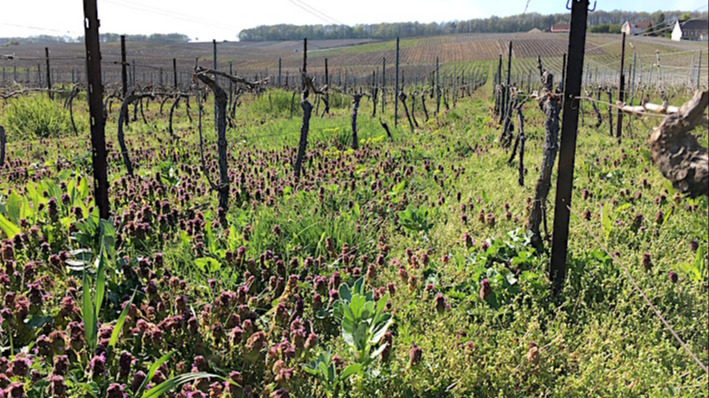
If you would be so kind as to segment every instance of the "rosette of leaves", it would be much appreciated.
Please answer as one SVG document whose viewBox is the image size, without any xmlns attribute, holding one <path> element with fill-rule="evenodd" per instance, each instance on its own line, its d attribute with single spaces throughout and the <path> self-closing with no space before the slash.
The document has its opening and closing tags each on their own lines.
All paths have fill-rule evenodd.
<svg viewBox="0 0 709 398">
<path fill-rule="evenodd" d="M 314 376 L 320 381 L 326 396 L 331 398 L 335 397 L 339 397 L 341 386 L 348 378 L 362 369 L 362 365 L 358 363 L 351 364 L 341 370 L 337 367 L 329 348 L 327 352 L 321 351 L 315 360 L 308 364 L 303 364 L 303 370 L 308 373 Z"/>
<path fill-rule="evenodd" d="M 412 232 L 419 233 L 421 232 L 426 233 L 433 227 L 433 223 L 429 221 L 430 209 L 423 207 L 417 209 L 410 206 L 405 210 L 398 213 L 399 218 L 399 222 L 407 231 Z"/>
<path fill-rule="evenodd" d="M 365 292 L 364 278 L 359 278 L 351 288 L 343 283 L 339 289 L 340 298 L 334 305 L 333 313 L 336 319 L 341 319 L 342 338 L 352 351 L 355 363 L 361 364 L 364 369 L 380 355 L 385 348 L 386 343 L 382 343 L 382 338 L 393 321 L 392 315 L 384 312 L 385 307 L 389 299 L 389 293 L 375 301 L 372 290 Z"/>
</svg>

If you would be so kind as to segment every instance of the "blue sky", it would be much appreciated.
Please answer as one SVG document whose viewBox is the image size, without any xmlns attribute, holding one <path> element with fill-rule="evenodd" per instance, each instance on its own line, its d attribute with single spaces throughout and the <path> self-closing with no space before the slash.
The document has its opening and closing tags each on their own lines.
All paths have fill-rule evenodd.
<svg viewBox="0 0 709 398">
<path fill-rule="evenodd" d="M 442 0 L 433 1 L 427 0 L 259 0 L 253 1 L 225 0 L 97 0 L 102 32 L 133 34 L 166 33 L 184 33 L 193 39 L 208 40 L 235 40 L 239 30 L 256 26 L 281 23 L 302 24 L 341 23 L 348 24 L 409 21 L 436 22 L 488 17 L 492 15 L 505 16 L 519 14 L 526 10 L 543 14 L 568 12 L 565 8 L 566 0 L 500 0 L 496 1 Z M 83 34 L 82 25 L 82 0 L 32 0 L 18 1 L 4 0 L 0 17 L 0 37 L 37 35 L 41 34 L 78 36 Z M 707 0 L 644 0 L 616 1 L 598 0 L 597 9 L 610 11 L 616 9 L 652 12 L 658 10 L 707 10 Z"/>
</svg>

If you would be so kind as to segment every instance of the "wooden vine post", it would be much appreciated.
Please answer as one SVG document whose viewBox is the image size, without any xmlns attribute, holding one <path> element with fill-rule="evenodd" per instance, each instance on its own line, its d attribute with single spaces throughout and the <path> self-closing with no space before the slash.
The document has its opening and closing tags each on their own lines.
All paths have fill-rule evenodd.
<svg viewBox="0 0 709 398">
<path fill-rule="evenodd" d="M 566 267 L 571 199 L 572 192 L 579 109 L 579 101 L 583 69 L 589 0 L 572 0 L 567 69 L 564 95 L 561 138 L 553 229 L 551 263 L 549 273 L 554 295 L 558 296 L 562 289 L 566 275 Z"/>
<path fill-rule="evenodd" d="M 396 44 L 396 53 L 395 76 L 395 85 L 394 100 L 395 106 L 394 125 L 396 128 L 398 121 L 398 103 L 397 98 L 399 90 L 399 57 L 400 41 L 397 35 Z"/>
<path fill-rule="evenodd" d="M 377 86 L 376 71 L 372 71 L 372 85 L 371 89 L 372 101 L 372 113 L 371 117 L 375 117 L 376 115 L 377 106 L 378 94 L 379 91 Z"/>
<path fill-rule="evenodd" d="M 441 94 L 439 77 L 439 58 L 437 55 L 436 60 L 435 78 L 436 102 L 436 108 L 435 115 L 437 116 L 440 110 L 440 106 Z"/>
<path fill-rule="evenodd" d="M 383 57 L 382 62 L 382 81 L 381 90 L 382 94 L 381 101 L 381 113 L 383 116 L 385 111 L 386 97 L 386 59 L 387 58 Z"/>
<path fill-rule="evenodd" d="M 301 175 L 301 169 L 307 146 L 307 139 L 311 115 L 313 108 L 308 99 L 310 86 L 307 81 L 309 79 L 307 75 L 307 38 L 304 39 L 303 58 L 303 67 L 301 71 L 301 86 L 302 92 L 300 101 L 303 112 L 300 137 L 297 155 L 294 167 L 295 182 L 298 183 Z"/>
<path fill-rule="evenodd" d="M 323 115 L 327 113 L 329 115 L 330 108 L 329 103 L 329 75 L 328 64 L 328 60 L 326 57 L 324 61 L 325 71 L 325 86 L 328 88 L 323 99 L 325 103 L 325 104 L 322 116 Z"/>
<path fill-rule="evenodd" d="M 501 82 L 502 54 L 499 54 L 498 65 L 497 70 L 494 81 L 495 95 L 494 115 L 499 115 L 502 109 L 501 92 Z"/>
<path fill-rule="evenodd" d="M 535 194 L 529 219 L 528 229 L 531 233 L 531 244 L 538 249 L 544 248 L 540 229 L 542 221 L 546 219 L 547 198 L 551 185 L 552 172 L 558 150 L 559 118 L 559 113 L 561 109 L 561 98 L 554 90 L 554 76 L 550 72 L 543 70 L 539 56 L 538 58 L 539 69 L 543 88 L 538 100 L 540 108 L 546 116 L 545 123 L 545 138 L 543 150 L 543 158 L 539 176 L 535 188 Z"/>
<path fill-rule="evenodd" d="M 217 64 L 218 66 L 217 55 L 217 43 L 215 39 L 213 39 L 213 70 L 217 70 L 218 69 Z M 218 118 L 218 106 L 216 98 L 215 99 L 214 109 L 215 119 L 215 125 L 219 124 L 218 123 L 217 116 Z"/>
<path fill-rule="evenodd" d="M 122 95 L 124 99 L 127 95 L 128 87 L 127 67 L 126 60 L 126 53 L 125 34 L 120 36 L 121 60 L 121 68 L 122 90 Z"/>
<path fill-rule="evenodd" d="M 0 168 L 1 170 L 4 165 L 5 156 L 6 148 L 6 135 L 5 130 L 3 126 L 0 126 Z"/>
<path fill-rule="evenodd" d="M 701 82 L 700 78 L 701 74 L 702 52 L 701 48 L 699 51 L 698 63 L 697 74 L 697 78 L 696 89 L 699 90 L 701 89 Z"/>
<path fill-rule="evenodd" d="M 85 44 L 88 82 L 87 94 L 89 105 L 92 148 L 92 156 L 94 187 L 94 201 L 99 210 L 100 219 L 109 219 L 109 205 L 107 168 L 107 155 L 105 143 L 105 119 L 103 109 L 103 88 L 101 78 L 101 61 L 99 31 L 99 24 L 96 0 L 83 0 L 84 12 Z"/>
<path fill-rule="evenodd" d="M 526 138 L 524 131 L 524 116 L 522 112 L 522 108 L 521 104 L 517 108 L 519 123 L 518 132 L 519 141 L 520 141 L 518 173 L 518 182 L 520 186 L 524 186 L 524 150 L 525 146 Z"/>
<path fill-rule="evenodd" d="M 621 53 L 619 85 L 618 90 L 618 100 L 621 104 L 624 100 L 625 88 L 624 59 L 625 55 L 625 49 L 626 33 L 623 31 L 622 36 Z M 623 117 L 622 110 L 618 108 L 617 115 L 617 122 L 616 126 L 615 137 L 620 140 L 622 133 L 622 123 Z"/>
<path fill-rule="evenodd" d="M 48 93 L 49 98 L 52 99 L 54 98 L 52 91 L 51 77 L 51 73 L 49 55 L 49 51 L 48 47 L 45 47 L 46 72 L 46 77 Z"/>
<path fill-rule="evenodd" d="M 503 95 L 504 103 L 503 107 L 504 111 L 502 116 L 506 121 L 510 117 L 511 113 L 509 107 L 510 109 L 510 95 L 511 73 L 511 69 L 512 47 L 512 42 L 510 41 L 508 45 L 508 52 L 507 77 L 506 84 L 504 88 L 504 97 Z"/>
<path fill-rule="evenodd" d="M 607 88 L 606 93 L 608 97 L 608 108 L 609 128 L 609 132 L 611 137 L 615 136 L 614 135 L 613 128 L 612 103 L 613 105 L 612 98 L 612 93 L 609 88 L 608 90 Z"/>
<path fill-rule="evenodd" d="M 356 92 L 353 96 L 353 104 L 351 117 L 352 137 L 352 149 L 357 151 L 358 147 L 357 124 L 357 116 L 358 110 L 360 103 L 360 101 L 363 95 Z"/>
<path fill-rule="evenodd" d="M 124 99 L 126 98 L 128 91 L 127 62 L 126 64 L 126 54 L 125 35 L 120 35 L 121 57 L 121 66 L 122 88 L 122 95 Z M 129 125 L 128 109 L 127 107 L 124 111 L 123 107 L 120 111 L 126 113 L 123 115 L 123 120 L 127 127 L 128 123 Z"/>
</svg>

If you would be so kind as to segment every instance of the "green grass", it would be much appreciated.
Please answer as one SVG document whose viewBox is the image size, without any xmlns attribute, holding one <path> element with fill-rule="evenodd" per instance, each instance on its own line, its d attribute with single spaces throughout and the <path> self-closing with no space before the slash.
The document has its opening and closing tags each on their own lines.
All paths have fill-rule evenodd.
<svg viewBox="0 0 709 398">
<path fill-rule="evenodd" d="M 349 397 L 590 396 L 703 396 L 709 379 L 669 333 L 632 286 L 619 265 L 613 263 L 594 240 L 593 234 L 626 266 L 643 291 L 703 363 L 709 362 L 708 275 L 693 280 L 686 264 L 707 264 L 709 202 L 705 198 L 691 199 L 679 197 L 650 161 L 646 140 L 656 119 L 632 120 L 632 138 L 627 128 L 621 143 L 608 135 L 605 122 L 598 130 L 589 128 L 591 105 L 584 104 L 585 120 L 579 129 L 572 206 L 574 213 L 590 212 L 590 222 L 571 216 L 567 280 L 559 300 L 551 299 L 547 277 L 549 250 L 537 253 L 524 241 L 527 199 L 533 197 L 544 137 L 542 114 L 534 101 L 525 105 L 525 186 L 517 185 L 517 165 L 506 164 L 508 154 L 496 144 L 500 132 L 493 116 L 489 84 L 469 98 L 459 99 L 456 107 L 424 122 L 422 110 L 415 109 L 421 126 L 412 133 L 401 115 L 391 141 L 371 112 L 371 101 L 362 99 L 358 123 L 361 151 L 351 151 L 350 101 L 334 98 L 331 115 L 312 116 L 304 181 L 297 187 L 290 181 L 301 121 L 298 97 L 290 118 L 290 93 L 275 90 L 258 97 L 246 94 L 227 133 L 234 191 L 225 227 L 204 227 L 194 236 L 181 227 L 142 239 L 129 239 L 123 225 L 117 228 L 123 239 L 117 250 L 134 264 L 161 251 L 165 257 L 165 267 L 153 269 L 164 298 L 137 296 L 141 317 L 152 326 L 159 322 L 146 308 L 164 299 L 170 314 L 178 295 L 185 295 L 194 316 L 201 321 L 197 335 L 164 332 L 158 346 L 139 336 L 123 335 L 115 349 L 131 351 L 137 360 L 133 368 L 146 370 L 165 353 L 179 348 L 166 368 L 177 375 L 200 354 L 208 359 L 210 372 L 226 376 L 230 370 L 242 371 L 243 381 L 260 393 L 286 387 L 293 396 L 323 396 L 323 386 L 300 369 L 328 347 L 350 365 L 354 360 L 335 319 L 316 317 L 311 278 L 340 273 L 345 284 L 353 281 L 346 270 L 359 266 L 363 275 L 379 253 L 386 259 L 366 285 L 374 290 L 392 283 L 397 289 L 391 298 L 393 343 L 389 362 L 372 365 L 378 371 L 353 374 L 343 386 Z M 143 184 L 172 168 L 178 182 L 159 193 L 148 189 L 124 192 L 119 181 L 126 173 L 118 158 L 111 158 L 110 174 L 114 215 L 120 219 L 127 210 L 165 200 L 185 215 L 198 210 L 211 223 L 218 196 L 208 190 L 199 163 L 194 107 L 190 125 L 182 105 L 176 116 L 179 162 L 162 154 L 140 157 L 138 148 L 167 147 L 167 121 L 154 101 L 146 112 L 149 124 L 135 121 L 126 129 L 132 156 L 139 159 L 137 171 Z M 254 358 L 243 343 L 231 347 L 212 336 L 211 326 L 230 315 L 212 307 L 221 292 L 238 290 L 246 281 L 247 266 L 227 263 L 219 253 L 241 247 L 257 265 L 247 307 L 258 314 L 255 327 L 268 333 L 265 348 Z M 291 380 L 284 383 L 273 370 L 275 359 L 265 352 L 288 337 L 290 322 L 277 321 L 275 307 L 282 302 L 294 309 L 292 289 L 277 294 L 269 288 L 269 276 L 277 276 L 275 260 L 260 264 L 259 256 L 269 251 L 285 261 L 287 275 L 299 274 L 297 293 L 304 301 L 303 319 L 313 324 L 320 346 L 300 352 L 284 364 L 295 369 Z M 147 285 L 145 276 L 130 282 L 114 271 L 115 286 L 108 286 L 102 322 L 109 323 L 121 312 L 115 295 L 132 295 L 133 284 Z M 68 225 L 52 224 L 41 212 L 36 223 L 43 233 L 61 233 L 57 241 L 62 251 L 79 248 L 68 236 Z M 50 141 L 42 161 L 55 161 L 61 149 L 69 155 L 82 145 Z M 203 117 L 208 162 L 215 160 L 213 118 L 209 112 Z M 58 274 L 46 312 L 57 308 L 68 276 Z M 478 297 L 482 279 L 490 279 L 494 298 L 486 303 Z M 339 255 L 344 244 L 357 248 L 354 264 L 346 265 Z M 161 280 L 168 274 L 186 282 L 185 290 L 168 288 Z M 422 362 L 411 365 L 408 352 L 414 343 L 422 349 Z M 24 188 L 25 180 L 0 181 L 0 191 Z M 402 222 L 407 208 L 429 229 Z M 115 107 L 107 125 L 107 137 L 115 144 Z M 42 257 L 28 249 L 18 253 L 19 263 Z M 438 313 L 434 298 L 439 291 L 450 308 Z M 305 268 L 304 262 L 309 257 L 325 259 L 319 268 Z M 47 175 L 49 181 L 67 181 L 72 171 Z M 554 172 L 548 216 L 551 229 L 556 176 Z M 51 365 L 37 359 L 32 367 L 46 375 Z M 395 261 L 403 265 L 414 283 L 401 279 Z M 495 215 L 495 225 L 478 221 L 478 213 Z M 393 127 L 391 98 L 383 119 Z M 646 271 L 641 265 L 643 254 L 649 254 L 653 265 Z M 72 369 L 84 371 L 87 359 L 72 361 Z M 472 235 L 476 246 L 467 249 L 462 234 Z M 696 132 L 707 145 L 707 126 L 701 126 Z M 213 268 L 198 265 L 207 257 L 217 260 Z M 538 347 L 538 359 L 529 359 L 531 343 Z M 644 216 L 639 229 L 632 226 L 636 213 Z M 690 251 L 690 240 L 697 240 L 701 254 Z M 680 282 L 672 284 L 668 272 L 677 272 Z M 336 253 L 328 252 L 326 238 L 331 238 Z M 407 250 L 417 258 L 416 263 L 407 261 Z M 0 211 L 5 211 L 6 197 L 0 198 Z M 423 252 L 428 252 L 429 264 L 423 264 Z M 255 199 L 255 186 L 264 199 Z M 27 294 L 25 286 L 11 287 Z M 207 280 L 217 280 L 216 291 Z M 426 103 L 433 115 L 433 100 Z M 81 395 L 75 386 L 70 396 Z"/>
</svg>

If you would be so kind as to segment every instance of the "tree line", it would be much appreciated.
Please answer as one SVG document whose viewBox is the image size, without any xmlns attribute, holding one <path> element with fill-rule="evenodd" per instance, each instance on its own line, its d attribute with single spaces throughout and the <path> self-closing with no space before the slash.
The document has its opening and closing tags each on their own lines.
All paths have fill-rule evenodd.
<svg viewBox="0 0 709 398">
<path fill-rule="evenodd" d="M 0 46 L 27 44 L 46 44 L 69 43 L 84 43 L 84 36 L 74 38 L 67 36 L 37 35 L 39 36 L 24 37 L 0 38 Z M 147 35 L 142 34 L 126 35 L 126 40 L 130 42 L 145 42 L 168 43 L 186 43 L 190 41 L 189 35 L 174 33 L 163 34 L 155 33 Z M 121 35 L 116 33 L 102 33 L 100 37 L 101 43 L 119 42 Z"/>
<path fill-rule="evenodd" d="M 496 33 L 525 32 L 536 28 L 544 31 L 557 23 L 568 23 L 568 13 L 543 15 L 536 12 L 506 17 L 493 17 L 456 21 L 423 23 L 417 22 L 362 24 L 352 26 L 344 25 L 292 25 L 288 24 L 264 25 L 242 30 L 237 37 L 242 41 L 262 41 L 299 40 L 305 37 L 315 40 L 338 39 L 393 39 L 397 37 L 429 36 L 462 33 Z M 679 11 L 633 12 L 616 10 L 614 11 L 599 11 L 589 14 L 588 20 L 592 32 L 607 33 L 620 32 L 620 26 L 625 22 L 653 21 L 656 26 L 673 21 L 688 13 L 692 18 L 706 18 L 707 13 L 691 13 Z"/>
</svg>

